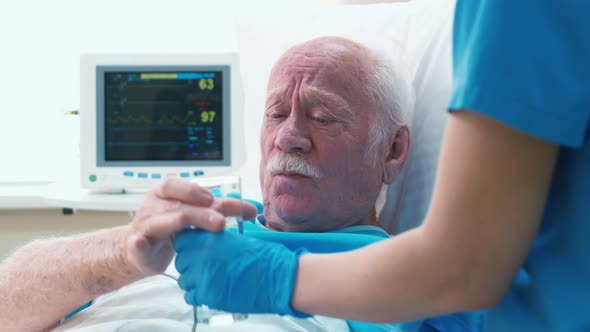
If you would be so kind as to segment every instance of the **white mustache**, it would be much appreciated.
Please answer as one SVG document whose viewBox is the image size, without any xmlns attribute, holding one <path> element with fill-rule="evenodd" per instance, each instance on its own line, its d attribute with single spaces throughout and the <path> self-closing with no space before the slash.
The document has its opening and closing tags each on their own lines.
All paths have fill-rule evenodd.
<svg viewBox="0 0 590 332">
<path fill-rule="evenodd" d="M 266 167 L 268 172 L 273 175 L 284 172 L 293 173 L 309 177 L 316 178 L 322 178 L 322 172 L 318 167 L 311 164 L 298 154 L 279 154 L 281 155 L 276 155 L 268 162 Z"/>
</svg>

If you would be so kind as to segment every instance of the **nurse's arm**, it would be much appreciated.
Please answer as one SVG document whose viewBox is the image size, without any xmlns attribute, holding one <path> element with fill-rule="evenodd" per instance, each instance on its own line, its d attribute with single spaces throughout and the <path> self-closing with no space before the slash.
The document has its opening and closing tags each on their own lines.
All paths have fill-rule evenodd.
<svg viewBox="0 0 590 332">
<path fill-rule="evenodd" d="M 351 252 L 327 255 L 310 254 L 301 256 L 292 304 L 296 309 L 306 312 L 357 320 L 384 321 L 405 321 L 457 311 L 476 310 L 492 307 L 500 301 L 509 287 L 514 276 L 526 257 L 539 226 L 558 152 L 557 146 L 512 129 L 484 115 L 469 111 L 458 111 L 450 114 L 443 142 L 431 205 L 423 224 L 419 227 L 388 240 Z"/>
</svg>

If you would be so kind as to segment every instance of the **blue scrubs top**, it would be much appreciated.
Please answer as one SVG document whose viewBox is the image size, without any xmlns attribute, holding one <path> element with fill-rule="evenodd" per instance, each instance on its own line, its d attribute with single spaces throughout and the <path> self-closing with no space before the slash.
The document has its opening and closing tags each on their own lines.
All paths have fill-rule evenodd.
<svg viewBox="0 0 590 332">
<path fill-rule="evenodd" d="M 458 0 L 456 5 L 453 53 L 454 83 L 449 109 L 468 109 L 482 113 L 516 129 L 561 146 L 541 226 L 529 254 L 501 303 L 486 313 L 484 331 L 530 331 L 573 332 L 590 330 L 590 203 L 590 138 L 588 129 L 590 114 L 590 1 L 582 0 Z"/>
</svg>

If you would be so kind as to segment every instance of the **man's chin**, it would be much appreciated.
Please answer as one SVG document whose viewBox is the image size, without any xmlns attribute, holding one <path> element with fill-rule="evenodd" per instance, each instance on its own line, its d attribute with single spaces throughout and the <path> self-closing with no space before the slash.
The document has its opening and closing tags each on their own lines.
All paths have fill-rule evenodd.
<svg viewBox="0 0 590 332">
<path fill-rule="evenodd" d="M 267 217 L 266 224 L 267 228 L 278 231 L 293 232 L 300 232 L 305 231 L 310 228 L 309 215 L 308 216 L 309 209 L 285 208 L 280 208 L 278 209 L 274 208 L 270 216 Z"/>
<path fill-rule="evenodd" d="M 317 197 L 310 195 L 308 190 L 306 193 L 294 191 L 277 195 L 272 195 L 267 206 L 265 203 L 265 215 L 271 226 L 267 227 L 283 231 L 303 231 L 309 227 L 310 221 L 318 211 L 320 207 L 317 203 Z"/>
<path fill-rule="evenodd" d="M 304 222 L 297 223 L 293 223 L 282 220 L 267 220 L 266 224 L 266 228 L 274 231 L 287 232 L 307 232 L 311 231 L 312 227 L 308 223 Z"/>
</svg>

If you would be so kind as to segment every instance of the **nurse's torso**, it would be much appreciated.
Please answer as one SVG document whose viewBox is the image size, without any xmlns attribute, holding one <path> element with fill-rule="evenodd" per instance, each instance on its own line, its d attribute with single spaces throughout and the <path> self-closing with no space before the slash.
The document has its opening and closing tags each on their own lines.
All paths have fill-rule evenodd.
<svg viewBox="0 0 590 332">
<path fill-rule="evenodd" d="M 590 139 L 590 135 L 586 134 L 584 146 L 580 149 L 561 148 L 541 226 L 529 255 L 515 279 L 509 292 L 500 304 L 486 315 L 485 321 L 486 331 L 529 331 L 540 332 L 544 331 L 567 332 L 590 331 Z"/>
<path fill-rule="evenodd" d="M 450 104 L 450 109 L 466 108 L 478 111 L 521 131 L 561 146 L 539 231 L 527 258 L 501 303 L 487 312 L 484 319 L 484 330 L 492 332 L 573 332 L 590 331 L 590 200 L 590 2 L 582 0 L 478 0 L 457 0 L 454 31 L 454 92 Z"/>
</svg>

